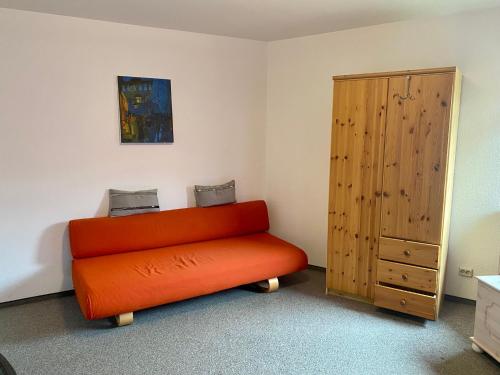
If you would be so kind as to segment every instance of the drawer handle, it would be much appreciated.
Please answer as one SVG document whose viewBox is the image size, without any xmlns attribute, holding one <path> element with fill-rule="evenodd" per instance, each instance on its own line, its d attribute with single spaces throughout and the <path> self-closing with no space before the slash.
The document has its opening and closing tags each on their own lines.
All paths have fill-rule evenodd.
<svg viewBox="0 0 500 375">
<path fill-rule="evenodd" d="M 407 249 L 404 250 L 404 255 L 408 257 L 411 256 L 411 251 Z"/>
<path fill-rule="evenodd" d="M 406 274 L 402 274 L 401 276 L 404 281 L 407 281 L 408 279 L 408 275 Z"/>
<path fill-rule="evenodd" d="M 406 301 L 405 299 L 401 299 L 400 301 L 400 305 L 403 306 L 405 306 L 407 302 Z"/>
</svg>

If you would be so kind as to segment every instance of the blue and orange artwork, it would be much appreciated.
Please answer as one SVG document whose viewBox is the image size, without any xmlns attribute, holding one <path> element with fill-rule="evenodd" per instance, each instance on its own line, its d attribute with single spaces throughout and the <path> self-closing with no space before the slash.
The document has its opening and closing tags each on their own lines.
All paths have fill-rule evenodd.
<svg viewBox="0 0 500 375">
<path fill-rule="evenodd" d="M 173 143 L 173 137 L 172 104 L 171 95 L 171 81 L 167 79 L 147 78 L 122 76 L 118 76 L 120 119 L 121 143 Z"/>
</svg>

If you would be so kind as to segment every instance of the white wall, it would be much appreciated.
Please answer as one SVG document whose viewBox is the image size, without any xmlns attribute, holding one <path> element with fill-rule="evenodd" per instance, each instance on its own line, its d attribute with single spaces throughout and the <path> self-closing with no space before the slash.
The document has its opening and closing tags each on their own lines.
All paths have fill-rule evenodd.
<svg viewBox="0 0 500 375">
<path fill-rule="evenodd" d="M 458 276 L 458 265 L 473 266 L 476 275 L 498 273 L 500 248 L 500 9 L 483 12 L 424 20 L 394 23 L 268 43 L 268 88 L 266 178 L 267 199 L 270 207 L 272 232 L 306 249 L 313 265 L 326 266 L 326 256 L 329 156 L 332 100 L 332 75 L 459 65 L 464 73 L 455 178 L 454 200 L 452 213 L 450 247 L 447 275 L 446 293 L 471 299 L 475 298 L 475 280 Z"/>
<path fill-rule="evenodd" d="M 217 183 L 236 177 L 240 201 L 266 197 L 270 207 L 272 231 L 306 249 L 312 265 L 326 265 L 327 211 L 332 84 L 332 74 L 354 73 L 458 65 L 464 76 L 446 293 L 474 299 L 475 281 L 457 277 L 458 264 L 474 267 L 476 274 L 497 273 L 500 244 L 500 55 L 498 36 L 500 32 L 500 10 L 435 19 L 403 22 L 274 42 L 267 44 L 253 41 L 0 9 L 0 277 L 0 302 L 70 289 L 70 261 L 66 228 L 68 219 L 107 214 L 106 188 L 131 188 L 159 187 L 161 208 L 183 207 L 192 203 L 187 190 L 195 183 Z M 116 75 L 172 78 L 174 145 L 119 146 Z"/>
<path fill-rule="evenodd" d="M 220 183 L 235 177 L 239 200 L 264 198 L 264 156 L 266 92 L 266 44 L 261 42 L 87 20 L 82 19 L 0 9 L 0 302 L 71 289 L 70 259 L 66 228 L 68 219 L 105 215 L 107 208 L 106 189 L 158 187 L 161 208 L 186 207 L 189 187 L 196 183 Z M 116 75 L 168 78 L 172 80 L 173 114 L 175 144 L 170 145 L 119 145 L 119 119 Z"/>
</svg>

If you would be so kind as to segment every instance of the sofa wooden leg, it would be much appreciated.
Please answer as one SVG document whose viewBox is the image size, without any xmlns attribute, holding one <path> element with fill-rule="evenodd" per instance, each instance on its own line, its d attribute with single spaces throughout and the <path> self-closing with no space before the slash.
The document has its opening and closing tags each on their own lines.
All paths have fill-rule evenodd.
<svg viewBox="0 0 500 375">
<path fill-rule="evenodd" d="M 270 279 L 259 282 L 258 285 L 263 292 L 270 293 L 275 291 L 278 290 L 279 286 L 279 282 L 277 277 L 275 277 Z"/>
<path fill-rule="evenodd" d="M 133 323 L 133 312 L 127 312 L 129 313 L 125 313 L 117 315 L 115 317 L 116 320 L 117 326 L 122 326 L 129 325 Z"/>
</svg>

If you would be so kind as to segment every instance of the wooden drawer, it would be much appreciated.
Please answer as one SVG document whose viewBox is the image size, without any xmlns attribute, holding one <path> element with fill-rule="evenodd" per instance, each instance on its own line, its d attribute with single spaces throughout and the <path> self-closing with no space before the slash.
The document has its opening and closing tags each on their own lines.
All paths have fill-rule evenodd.
<svg viewBox="0 0 500 375">
<path fill-rule="evenodd" d="M 377 281 L 379 282 L 386 283 L 429 292 L 435 293 L 437 289 L 437 271 L 432 269 L 425 268 L 382 260 L 379 260 L 377 266 Z"/>
<path fill-rule="evenodd" d="M 384 286 L 376 284 L 375 287 L 375 295 L 374 304 L 377 306 L 421 317 L 432 320 L 435 320 L 436 303 L 436 296 L 429 296 L 421 294 Z"/>
<path fill-rule="evenodd" d="M 439 265 L 439 246 L 435 245 L 389 238 L 381 236 L 379 244 L 379 258 L 382 259 L 395 261 L 410 264 L 437 269 Z"/>
</svg>

